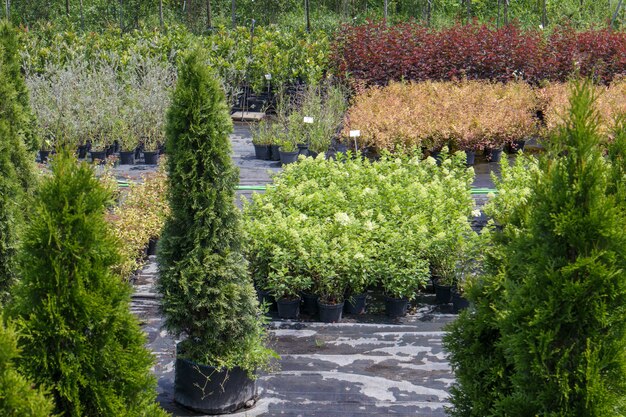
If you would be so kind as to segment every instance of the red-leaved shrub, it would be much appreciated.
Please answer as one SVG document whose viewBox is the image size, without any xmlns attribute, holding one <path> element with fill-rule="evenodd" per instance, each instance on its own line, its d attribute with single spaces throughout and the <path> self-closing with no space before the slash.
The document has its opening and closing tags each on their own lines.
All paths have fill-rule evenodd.
<svg viewBox="0 0 626 417">
<path fill-rule="evenodd" d="M 560 28 L 547 36 L 540 30 L 524 30 L 514 25 L 498 28 L 479 24 L 459 25 L 437 31 L 428 29 L 416 23 L 405 23 L 395 26 L 388 27 L 381 23 L 370 22 L 359 26 L 343 26 L 337 35 L 332 46 L 332 61 L 337 72 L 341 75 L 350 77 L 352 81 L 369 85 L 385 85 L 392 81 L 408 80 L 419 81 L 430 80 L 479 79 L 506 82 L 514 80 L 524 80 L 536 85 L 544 80 L 553 81 L 565 81 L 575 75 L 593 77 L 598 83 L 609 84 L 617 74 L 626 74 L 626 33 L 607 29 L 578 32 L 569 27 Z"/>
</svg>

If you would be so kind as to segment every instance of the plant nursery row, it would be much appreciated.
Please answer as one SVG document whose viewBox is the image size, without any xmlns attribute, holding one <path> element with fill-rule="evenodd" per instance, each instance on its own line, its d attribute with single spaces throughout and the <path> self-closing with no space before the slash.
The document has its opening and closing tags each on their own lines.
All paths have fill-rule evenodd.
<svg viewBox="0 0 626 417">
<path fill-rule="evenodd" d="M 507 144 L 515 144 L 533 137 L 548 140 L 563 123 L 563 118 L 569 110 L 569 101 L 572 85 L 565 83 L 550 83 L 541 88 L 533 88 L 526 83 L 516 81 L 504 84 L 485 81 L 433 82 L 428 81 L 419 83 L 394 83 L 382 88 L 374 87 L 356 96 L 345 117 L 342 138 L 348 138 L 351 130 L 359 130 L 361 135 L 357 138 L 358 148 L 369 148 L 375 151 L 417 147 L 436 151 L 445 146 L 471 152 L 486 149 L 501 149 Z M 596 103 L 601 132 L 607 134 L 613 129 L 616 121 L 626 110 L 626 82 L 617 81 L 609 86 L 590 86 L 597 98 Z"/>
<path fill-rule="evenodd" d="M 370 22 L 362 25 L 346 25 L 336 34 L 332 44 L 331 64 L 337 73 L 347 77 L 357 84 L 376 85 L 386 85 L 391 81 L 412 80 L 416 81 L 431 80 L 480 79 L 503 81 L 523 80 L 535 85 L 544 81 L 566 81 L 573 76 L 591 77 L 598 82 L 606 84 L 626 73 L 626 32 L 607 29 L 578 31 L 570 27 L 556 28 L 549 33 L 536 29 L 524 30 L 514 24 L 499 28 L 479 24 L 457 25 L 439 30 L 433 30 L 413 22 L 388 27 L 384 22 Z"/>
<path fill-rule="evenodd" d="M 420 154 L 396 155 L 384 153 L 380 160 L 373 162 L 361 157 L 338 156 L 336 160 L 325 160 L 321 155 L 316 158 L 303 158 L 296 164 L 288 165 L 265 194 L 255 194 L 244 209 L 246 253 L 256 287 L 261 293 L 269 292 L 279 302 L 299 303 L 301 294 L 318 296 L 320 306 L 332 306 L 340 311 L 345 300 L 363 294 L 367 289 L 378 288 L 389 298 L 405 303 L 414 298 L 432 277 L 447 285 L 454 285 L 460 272 L 469 269 L 475 235 L 467 219 L 472 215 L 473 203 L 470 191 L 474 170 L 466 168 L 464 154 L 445 155 L 440 167 L 433 158 L 422 159 Z"/>
</svg>

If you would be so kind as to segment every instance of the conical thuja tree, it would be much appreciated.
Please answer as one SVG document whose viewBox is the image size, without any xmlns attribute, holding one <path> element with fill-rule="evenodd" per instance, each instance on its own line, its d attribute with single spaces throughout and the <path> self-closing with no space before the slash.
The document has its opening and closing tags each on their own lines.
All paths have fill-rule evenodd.
<svg viewBox="0 0 626 417">
<path fill-rule="evenodd" d="M 253 286 L 240 250 L 241 243 L 239 212 L 234 203 L 238 172 L 230 157 L 231 149 L 228 135 L 233 130 L 224 94 L 214 76 L 210 73 L 201 49 L 196 48 L 185 55 L 179 68 L 179 77 L 168 116 L 167 137 L 169 193 L 171 215 L 165 224 L 158 251 L 159 271 L 159 290 L 163 296 L 162 305 L 165 327 L 174 334 L 185 338 L 178 347 L 179 354 L 196 362 L 218 368 L 240 367 L 250 372 L 268 362 L 270 353 L 264 346 L 264 333 Z"/>
<path fill-rule="evenodd" d="M 15 367 L 14 361 L 19 355 L 19 351 L 17 345 L 17 337 L 14 330 L 11 326 L 5 327 L 0 320 L 0 414 L 4 417 L 48 417 L 52 415 L 54 406 L 51 400 L 46 396 L 44 390 L 33 388 L 32 383 L 18 372 Z"/>
<path fill-rule="evenodd" d="M 25 200 L 33 185 L 32 155 L 27 151 L 25 141 L 32 136 L 30 111 L 28 105 L 28 98 L 23 78 L 20 72 L 16 34 L 9 24 L 0 22 L 0 304 L 7 300 L 10 286 L 16 281 L 15 255 L 17 250 L 19 229 L 24 220 L 24 212 L 29 206 Z"/>
<path fill-rule="evenodd" d="M 52 163 L 52 175 L 45 178 L 35 195 L 33 216 L 24 234 L 19 260 L 21 278 L 6 311 L 15 321 L 22 336 L 20 340 L 21 356 L 19 360 L 20 369 L 37 384 L 49 388 L 54 398 L 57 412 L 67 416 L 160 416 L 166 414 L 154 404 L 156 383 L 149 370 L 154 360 L 144 346 L 145 338 L 130 311 L 130 287 L 112 270 L 119 260 L 117 244 L 105 221 L 105 208 L 111 201 L 111 196 L 86 164 L 80 164 L 64 150 Z"/>
<path fill-rule="evenodd" d="M 584 84 L 573 91 L 569 117 L 562 131 L 551 139 L 552 149 L 540 164 L 541 172 L 532 178 L 533 191 L 527 203 L 520 203 L 515 216 L 517 222 L 494 235 L 490 249 L 489 273 L 480 279 L 470 292 L 474 308 L 463 314 L 451 328 L 445 341 L 458 382 L 453 390 L 451 414 L 457 416 L 509 415 L 592 416 L 624 415 L 626 388 L 626 226 L 626 207 L 623 163 L 626 151 L 624 129 L 618 129 L 614 142 L 609 145 L 609 158 L 604 158 L 602 149 L 605 141 L 598 133 L 598 116 L 593 107 L 594 98 L 589 88 Z"/>
</svg>

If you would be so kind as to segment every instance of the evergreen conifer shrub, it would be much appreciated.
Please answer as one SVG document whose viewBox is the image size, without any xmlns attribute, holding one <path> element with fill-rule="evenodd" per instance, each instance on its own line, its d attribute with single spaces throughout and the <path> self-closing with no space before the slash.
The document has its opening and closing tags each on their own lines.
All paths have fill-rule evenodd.
<svg viewBox="0 0 626 417">
<path fill-rule="evenodd" d="M 238 171 L 231 161 L 231 148 L 228 135 L 233 129 L 223 90 L 206 65 L 207 61 L 201 49 L 196 47 L 184 57 L 179 68 L 178 81 L 168 115 L 167 136 L 169 195 L 171 215 L 166 221 L 159 245 L 158 256 L 164 325 L 173 335 L 186 337 L 178 346 L 180 355 L 199 363 L 219 368 L 241 367 L 251 374 L 255 369 L 268 363 L 271 352 L 264 347 L 264 331 L 254 290 L 241 250 L 240 214 L 234 204 L 235 188 L 238 182 Z"/>
<path fill-rule="evenodd" d="M 67 416 L 165 416 L 155 403 L 156 381 L 149 371 L 154 359 L 144 346 L 145 338 L 130 311 L 130 287 L 112 269 L 119 262 L 118 243 L 105 223 L 105 206 L 111 202 L 111 195 L 86 164 L 78 164 L 77 160 L 64 150 L 52 163 L 52 175 L 45 178 L 35 195 L 33 216 L 25 231 L 19 261 L 21 278 L 15 289 L 12 300 L 7 309 L 10 316 L 14 318 L 21 334 L 20 345 L 22 352 L 19 362 L 20 369 L 38 385 L 48 387 L 54 398 L 57 412 Z"/>
<path fill-rule="evenodd" d="M 0 414 L 4 417 L 51 417 L 54 406 L 51 400 L 47 397 L 42 389 L 36 389 L 32 387 L 32 383 L 18 372 L 15 368 L 14 360 L 19 356 L 19 351 L 17 345 L 17 336 L 12 326 L 4 326 L 0 319 Z"/>
<path fill-rule="evenodd" d="M 626 207 L 615 192 L 622 186 L 613 182 L 611 162 L 604 158 L 601 137 L 598 132 L 599 119 L 593 105 L 595 100 L 589 86 L 576 86 L 572 99 L 569 119 L 561 132 L 552 139 L 555 147 L 550 158 L 542 159 L 542 170 L 529 203 L 530 211 L 525 228 L 507 245 L 506 287 L 509 306 L 502 324 L 502 342 L 515 370 L 512 378 L 513 390 L 502 402 L 502 408 L 515 415 L 606 416 L 626 413 L 626 269 Z"/>
<path fill-rule="evenodd" d="M 28 152 L 26 142 L 32 139 L 32 119 L 28 105 L 28 97 L 23 78 L 20 71 L 16 35 L 9 24 L 0 21 L 0 304 L 8 299 L 9 289 L 16 279 L 16 269 L 15 258 L 18 242 L 19 227 L 23 223 L 25 210 L 29 206 L 25 200 L 33 185 L 32 155 Z"/>
<path fill-rule="evenodd" d="M 614 140 L 609 146 L 608 159 L 603 156 L 604 139 L 598 133 L 598 115 L 594 108 L 594 96 L 588 85 L 578 85 L 572 94 L 569 118 L 559 133 L 552 139 L 553 147 L 529 180 L 532 192 L 524 199 L 516 198 L 517 207 L 510 207 L 509 222 L 502 232 L 491 232 L 485 271 L 468 292 L 473 308 L 462 313 L 457 321 L 451 325 L 444 340 L 457 381 L 452 390 L 450 415 L 458 416 L 512 415 L 589 416 L 625 415 L 626 411 L 623 399 L 626 393 L 626 208 L 623 164 L 626 148 L 623 124 L 616 131 Z"/>
</svg>

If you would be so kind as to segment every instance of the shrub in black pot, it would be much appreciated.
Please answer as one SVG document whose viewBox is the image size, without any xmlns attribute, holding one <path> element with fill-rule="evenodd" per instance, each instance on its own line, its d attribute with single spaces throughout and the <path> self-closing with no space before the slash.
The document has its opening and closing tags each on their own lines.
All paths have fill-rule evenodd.
<svg viewBox="0 0 626 417">
<path fill-rule="evenodd" d="M 112 268 L 120 262 L 119 243 L 106 225 L 105 213 L 112 200 L 110 193 L 97 178 L 89 165 L 79 162 L 65 150 L 58 154 L 52 164 L 52 175 L 43 179 L 33 201 L 33 215 L 25 231 L 19 259 L 20 281 L 13 289 L 13 295 L 6 312 L 16 323 L 21 334 L 29 335 L 18 340 L 21 355 L 18 361 L 21 370 L 37 385 L 49 388 L 55 400 L 55 413 L 71 416 L 166 416 L 156 403 L 156 379 L 149 373 L 154 359 L 144 346 L 146 341 L 137 321 L 130 311 L 130 288 Z"/>
<path fill-rule="evenodd" d="M 231 146 L 228 136 L 233 128 L 224 94 L 217 80 L 206 65 L 206 56 L 198 46 L 182 57 L 177 84 L 167 118 L 167 139 L 170 213 L 159 241 L 158 257 L 160 278 L 158 288 L 163 297 L 161 306 L 164 317 L 164 327 L 177 337 L 186 336 L 178 345 L 174 400 L 184 406 L 209 414 L 234 411 L 255 398 L 256 390 L 250 388 L 257 369 L 267 366 L 273 353 L 264 346 L 265 333 L 254 288 L 241 252 L 241 238 L 239 212 L 235 205 L 235 188 L 238 182 L 238 172 L 231 159 Z M 220 387 L 209 395 L 193 383 L 197 378 Z M 230 374 L 242 375 L 246 376 L 245 383 L 231 385 L 223 384 Z"/>
</svg>

